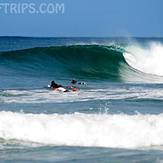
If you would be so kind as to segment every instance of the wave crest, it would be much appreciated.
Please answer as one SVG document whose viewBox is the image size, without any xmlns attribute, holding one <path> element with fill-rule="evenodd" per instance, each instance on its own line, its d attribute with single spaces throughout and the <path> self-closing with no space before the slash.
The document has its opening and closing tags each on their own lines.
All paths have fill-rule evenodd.
<svg viewBox="0 0 163 163">
<path fill-rule="evenodd" d="M 128 64 L 132 67 L 144 73 L 152 74 L 154 75 L 163 76 L 163 62 L 162 64 L 163 58 L 163 45 L 160 43 L 152 43 L 146 47 L 144 47 L 137 45 L 136 46 L 134 45 L 127 47 L 127 51 L 130 53 L 125 53 L 124 56 Z"/>
</svg>

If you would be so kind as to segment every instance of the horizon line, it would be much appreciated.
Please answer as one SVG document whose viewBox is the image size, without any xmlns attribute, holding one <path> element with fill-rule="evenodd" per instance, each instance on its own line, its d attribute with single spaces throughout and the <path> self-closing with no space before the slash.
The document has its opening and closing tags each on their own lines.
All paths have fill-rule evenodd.
<svg viewBox="0 0 163 163">
<path fill-rule="evenodd" d="M 15 35 L 12 36 L 8 35 L 10 36 L 6 35 L 2 36 L 4 35 L 0 35 L 0 38 L 4 37 L 8 37 L 23 38 L 163 38 L 163 36 L 23 36 Z"/>
</svg>

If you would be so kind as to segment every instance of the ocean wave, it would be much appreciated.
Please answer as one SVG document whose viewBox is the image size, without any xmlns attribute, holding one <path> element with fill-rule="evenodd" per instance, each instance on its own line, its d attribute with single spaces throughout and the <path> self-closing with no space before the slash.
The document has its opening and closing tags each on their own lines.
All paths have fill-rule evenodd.
<svg viewBox="0 0 163 163">
<path fill-rule="evenodd" d="M 5 52 L 0 52 L 0 65 L 1 69 L 0 71 L 1 75 L 6 75 L 13 74 L 21 76 L 33 76 L 38 77 L 42 76 L 47 77 L 69 78 L 100 79 L 106 79 L 112 81 L 146 81 L 159 82 L 163 80 L 159 75 L 162 75 L 162 69 L 159 57 L 162 52 L 162 45 L 155 46 L 151 46 L 146 52 L 150 51 L 149 55 L 144 55 L 146 50 L 138 46 L 128 47 L 121 47 L 114 45 L 72 45 L 70 46 L 65 46 L 43 47 L 22 50 Z M 155 64 L 158 65 L 153 68 Z"/>
<path fill-rule="evenodd" d="M 145 115 L 137 114 L 139 115 L 116 114 L 112 115 L 108 114 L 84 114 L 80 113 L 66 114 L 61 115 L 59 114 L 28 114 L 22 113 L 8 112 L 2 111 L 0 114 L 0 138 L 1 138 L 7 141 L 10 140 L 14 140 L 37 143 L 44 145 L 67 146 L 79 146 L 100 147 L 123 148 L 141 148 L 155 146 L 163 146 L 163 127 L 163 114 L 155 115 Z"/>
</svg>

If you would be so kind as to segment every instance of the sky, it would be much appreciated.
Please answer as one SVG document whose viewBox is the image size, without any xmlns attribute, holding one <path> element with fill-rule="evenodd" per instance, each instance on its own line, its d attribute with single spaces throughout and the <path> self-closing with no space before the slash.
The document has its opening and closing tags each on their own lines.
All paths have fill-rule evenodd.
<svg viewBox="0 0 163 163">
<path fill-rule="evenodd" d="M 27 12 L 19 14 L 4 13 L 4 11 L 0 6 L 0 36 L 24 36 L 47 37 L 112 37 L 116 36 L 137 37 L 163 37 L 163 8 L 163 0 L 12 0 L 12 4 L 13 3 L 33 3 L 39 6 L 39 4 L 44 3 L 53 3 L 64 4 L 64 13 L 42 14 L 32 14 Z M 6 0 L 1 0 L 0 3 L 6 3 Z M 7 0 L 10 4 L 11 1 Z"/>
</svg>

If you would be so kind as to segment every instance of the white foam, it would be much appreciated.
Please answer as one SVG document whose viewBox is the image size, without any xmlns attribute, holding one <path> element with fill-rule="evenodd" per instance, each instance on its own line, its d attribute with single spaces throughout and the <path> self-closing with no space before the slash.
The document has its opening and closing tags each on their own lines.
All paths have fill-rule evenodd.
<svg viewBox="0 0 163 163">
<path fill-rule="evenodd" d="M 138 87 L 126 87 L 128 88 L 122 87 L 110 87 L 106 89 L 97 89 L 81 90 L 78 92 L 71 92 L 65 93 L 53 91 L 45 90 L 6 90 L 2 92 L 1 91 L 0 102 L 5 103 L 53 103 L 74 102 L 85 101 L 100 100 L 115 100 L 136 99 L 153 99 L 162 100 L 163 98 L 163 89 L 159 87 L 159 92 L 157 88 L 151 88 L 153 89 Z"/>
<path fill-rule="evenodd" d="M 163 45 L 160 43 L 156 43 L 150 43 L 148 47 L 143 47 L 139 45 L 138 44 L 129 46 L 126 50 L 129 51 L 125 53 L 124 56 L 129 65 L 136 69 L 145 73 L 156 75 L 163 76 Z"/>
<path fill-rule="evenodd" d="M 117 115 L 97 114 L 81 114 L 83 113 L 65 114 L 62 115 L 58 114 L 31 114 L 8 112 L 2 111 L 0 114 L 0 138 L 7 140 L 13 139 L 30 142 L 40 143 L 43 145 L 55 145 L 59 146 L 63 145 L 68 146 L 80 146 L 101 147 L 124 148 L 138 148 L 154 146 L 159 146 L 163 145 L 163 114 L 157 115 L 127 115 L 121 114 Z"/>
</svg>

